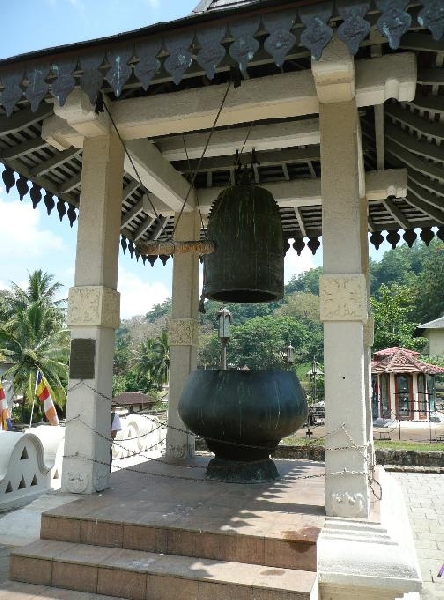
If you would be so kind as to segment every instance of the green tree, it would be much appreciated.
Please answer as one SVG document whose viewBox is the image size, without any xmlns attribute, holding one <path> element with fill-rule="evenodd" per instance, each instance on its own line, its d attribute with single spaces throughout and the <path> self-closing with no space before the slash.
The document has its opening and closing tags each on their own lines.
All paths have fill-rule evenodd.
<svg viewBox="0 0 444 600">
<path fill-rule="evenodd" d="M 390 347 L 402 347 L 415 350 L 420 350 L 424 345 L 426 341 L 424 338 L 415 338 L 414 335 L 416 324 L 412 319 L 412 314 L 415 308 L 416 296 L 416 289 L 408 286 L 403 286 L 395 283 L 391 285 L 382 284 L 378 291 L 377 297 L 371 298 L 370 302 L 375 321 L 375 339 L 373 348 L 375 351 Z"/>
<path fill-rule="evenodd" d="M 168 334 L 165 330 L 159 336 L 142 341 L 137 350 L 134 363 L 134 372 L 136 379 L 144 382 L 146 386 L 145 392 L 154 387 L 160 388 L 163 384 L 168 382 L 170 365 L 169 344 Z"/>
<path fill-rule="evenodd" d="M 15 393 L 23 395 L 23 410 L 33 403 L 35 395 L 35 383 L 37 370 L 40 370 L 48 382 L 54 402 L 61 408 L 65 405 L 66 398 L 67 366 L 69 354 L 69 332 L 64 326 L 64 311 L 61 307 L 61 301 L 56 300 L 56 293 L 62 288 L 60 283 L 52 283 L 53 276 L 37 271 L 29 275 L 28 289 L 24 290 L 13 282 L 11 290 L 5 296 L 5 309 L 11 315 L 0 327 L 0 351 L 12 366 L 5 372 L 4 377 L 12 379 Z M 37 414 L 43 408 L 37 405 Z"/>
<path fill-rule="evenodd" d="M 319 296 L 313 294 L 308 292 L 294 292 L 285 296 L 285 301 L 281 306 L 277 308 L 274 314 L 278 316 L 288 316 L 296 318 L 300 318 L 320 323 L 319 302 Z"/>
<path fill-rule="evenodd" d="M 170 363 L 169 340 L 168 333 L 164 330 L 160 335 L 155 338 L 152 347 L 152 362 L 150 370 L 150 374 L 152 381 L 160 387 L 168 382 L 169 378 Z"/>
<path fill-rule="evenodd" d="M 417 300 L 416 305 L 417 309 L 416 316 L 417 324 L 427 322 L 435 319 L 444 314 L 444 243 L 437 241 L 430 245 L 429 251 L 424 256 L 422 266 L 422 270 L 417 279 Z"/>
<path fill-rule="evenodd" d="M 289 317 L 281 317 L 267 316 L 265 317 L 257 317 L 237 327 L 233 327 L 232 334 L 227 352 L 228 362 L 238 367 L 247 366 L 251 369 L 278 369 L 287 368 L 281 355 L 290 342 L 295 347 L 295 358 L 297 362 L 302 362 L 310 356 L 311 333 L 307 327 L 296 319 Z"/>
<path fill-rule="evenodd" d="M 124 375 L 130 367 L 132 356 L 132 352 L 131 337 L 129 331 L 125 328 L 120 327 L 116 332 L 115 347 L 114 351 L 113 374 L 116 376 Z"/>
<path fill-rule="evenodd" d="M 287 295 L 296 292 L 304 292 L 319 296 L 319 278 L 323 273 L 323 267 L 317 267 L 304 272 L 298 275 L 292 276 L 285 288 L 285 294 Z"/>
<path fill-rule="evenodd" d="M 169 316 L 171 314 L 172 302 L 171 298 L 167 298 L 164 302 L 156 304 L 153 307 L 146 315 L 146 318 L 148 322 L 152 323 L 158 319 Z"/>
</svg>

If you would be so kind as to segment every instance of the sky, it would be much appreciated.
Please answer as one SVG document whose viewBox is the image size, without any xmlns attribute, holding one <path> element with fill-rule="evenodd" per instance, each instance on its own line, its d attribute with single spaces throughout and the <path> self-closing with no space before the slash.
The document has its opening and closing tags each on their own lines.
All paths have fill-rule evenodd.
<svg viewBox="0 0 444 600">
<path fill-rule="evenodd" d="M 144 27 L 160 21 L 169 21 L 189 15 L 194 7 L 198 5 L 198 0 L 23 0 L 16 2 L 2 1 L 2 34 L 0 38 L 0 58 L 6 58 L 27 52 L 108 36 Z M 54 280 L 64 284 L 63 294 L 67 296 L 69 287 L 73 286 L 77 223 L 71 229 L 66 216 L 60 224 L 56 209 L 48 217 L 42 201 L 34 211 L 28 195 L 20 202 L 15 186 L 7 195 L 0 178 L 0 289 L 8 288 L 11 281 L 24 286 L 28 279 L 28 275 L 39 268 L 54 276 Z M 172 259 L 163 267 L 158 259 L 154 267 L 131 258 L 120 250 L 119 259 L 119 278 L 118 289 L 121 295 L 121 318 L 125 319 L 148 312 L 156 304 L 162 302 L 171 295 Z M 314 258 L 306 247 L 299 258 L 291 248 L 285 260 L 285 281 L 298 274 L 320 265 L 322 261 L 321 247 Z"/>
</svg>

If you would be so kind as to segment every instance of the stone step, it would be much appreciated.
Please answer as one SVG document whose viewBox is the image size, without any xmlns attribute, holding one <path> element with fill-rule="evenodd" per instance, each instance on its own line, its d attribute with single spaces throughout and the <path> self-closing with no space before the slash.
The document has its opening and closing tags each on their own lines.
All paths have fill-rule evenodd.
<svg viewBox="0 0 444 600">
<path fill-rule="evenodd" d="M 166 555 L 119 548 L 94 546 L 54 540 L 39 540 L 31 544 L 13 551 L 10 560 L 10 576 L 12 580 L 33 584 L 133 600 L 317 600 L 317 574 L 311 571 L 294 570 L 234 562 L 192 558 L 188 556 Z M 50 598 L 59 598 L 56 594 Z"/>
<path fill-rule="evenodd" d="M 188 527 L 171 524 L 159 524 L 158 514 L 150 523 L 148 517 L 146 523 L 113 520 L 100 517 L 74 517 L 64 514 L 62 510 L 53 514 L 45 512 L 42 516 L 40 539 L 64 541 L 107 547 L 111 547 L 224 561 L 231 560 L 241 563 L 254 564 L 286 569 L 297 569 L 305 571 L 317 571 L 317 553 L 316 546 L 319 528 L 311 526 L 304 526 L 283 532 L 276 526 L 276 522 L 270 522 L 266 535 L 263 530 L 254 532 L 254 528 L 241 523 L 235 528 L 202 521 L 200 528 L 196 530 L 195 519 Z"/>
<path fill-rule="evenodd" d="M 6 581 L 0 585 L 0 600 L 128 600 L 122 597 L 118 598 L 114 596 L 95 594 L 45 586 L 12 581 Z"/>
</svg>

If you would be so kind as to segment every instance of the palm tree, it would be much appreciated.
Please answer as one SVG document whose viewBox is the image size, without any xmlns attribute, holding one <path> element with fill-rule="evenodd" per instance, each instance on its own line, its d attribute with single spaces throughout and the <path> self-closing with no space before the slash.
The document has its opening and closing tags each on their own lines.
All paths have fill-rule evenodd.
<svg viewBox="0 0 444 600">
<path fill-rule="evenodd" d="M 151 377 L 156 384 L 160 386 L 167 383 L 169 379 L 170 360 L 169 347 L 169 340 L 167 331 L 164 331 L 154 339 L 152 348 L 153 356 L 151 370 Z"/>
<path fill-rule="evenodd" d="M 9 317 L 0 327 L 0 351 L 12 365 L 3 375 L 12 379 L 15 392 L 23 395 L 23 408 L 33 403 L 35 392 L 35 382 L 37 370 L 40 370 L 50 386 L 53 399 L 60 407 L 64 406 L 66 399 L 65 387 L 67 379 L 67 366 L 69 354 L 69 333 L 64 326 L 64 310 L 60 307 L 62 301 L 54 299 L 56 294 L 62 286 L 58 283 L 51 284 L 53 277 L 39 270 L 29 275 L 28 289 L 24 290 L 13 282 L 11 290 L 5 296 L 6 313 Z"/>
<path fill-rule="evenodd" d="M 155 338 L 149 338 L 141 342 L 138 349 L 135 362 L 135 368 L 140 374 L 147 378 L 158 387 L 167 382 L 169 378 L 169 369 L 170 365 L 168 333 L 165 331 Z"/>
</svg>

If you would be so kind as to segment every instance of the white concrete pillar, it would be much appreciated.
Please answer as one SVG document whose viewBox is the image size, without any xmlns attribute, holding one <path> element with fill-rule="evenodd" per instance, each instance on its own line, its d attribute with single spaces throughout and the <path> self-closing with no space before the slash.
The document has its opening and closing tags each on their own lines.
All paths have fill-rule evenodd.
<svg viewBox="0 0 444 600">
<path fill-rule="evenodd" d="M 354 98 L 347 101 L 319 104 L 322 172 L 324 273 L 320 282 L 321 319 L 324 323 L 324 341 L 326 416 L 326 512 L 328 516 L 355 517 L 368 517 L 370 508 L 369 483 L 369 466 L 366 394 L 366 354 L 364 350 L 364 325 L 368 318 L 367 282 L 363 270 L 363 258 L 361 224 L 359 159 L 360 151 L 359 118 Z"/>
<path fill-rule="evenodd" d="M 190 372 L 196 369 L 199 338 L 198 305 L 199 299 L 199 260 L 196 254 L 179 254 L 174 255 L 173 272 L 172 301 L 172 313 L 169 338 L 170 342 L 170 376 L 166 457 L 171 458 L 185 458 L 194 455 L 194 435 L 187 431 L 177 412 L 180 396 L 183 390 L 185 382 Z M 176 241 L 199 240 L 200 222 L 198 211 L 190 213 L 182 213 L 178 221 L 175 236 Z"/>
<path fill-rule="evenodd" d="M 71 330 L 71 346 L 70 373 L 67 402 L 67 420 L 62 482 L 62 489 L 67 492 L 90 494 L 108 487 L 109 479 L 112 376 L 114 345 L 114 333 L 119 324 L 119 295 L 117 291 L 118 267 L 118 254 L 124 157 L 123 147 L 117 135 L 113 133 L 84 139 L 81 183 L 82 188 L 78 229 L 74 287 L 69 290 L 67 322 Z"/>
</svg>

